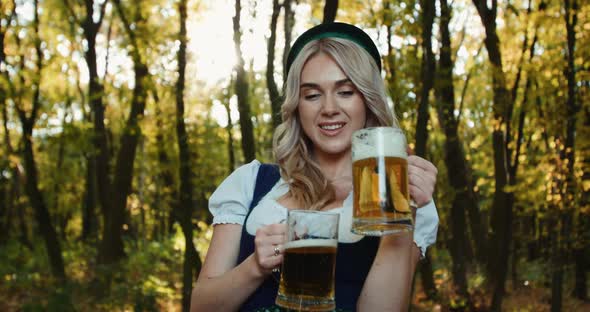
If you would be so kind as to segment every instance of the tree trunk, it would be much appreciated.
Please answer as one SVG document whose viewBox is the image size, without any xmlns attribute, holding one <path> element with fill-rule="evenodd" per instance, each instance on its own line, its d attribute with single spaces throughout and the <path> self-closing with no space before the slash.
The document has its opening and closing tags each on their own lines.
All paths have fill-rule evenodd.
<svg viewBox="0 0 590 312">
<path fill-rule="evenodd" d="M 517 175 L 519 164 L 520 153 L 523 139 L 524 125 L 528 101 L 528 94 L 531 84 L 530 74 L 527 78 L 523 95 L 517 127 L 516 136 L 516 147 L 512 149 L 512 138 L 514 137 L 512 131 L 512 114 L 515 109 L 517 93 L 522 75 L 527 47 L 529 51 L 528 61 L 531 62 L 535 54 L 535 47 L 537 40 L 537 26 L 534 30 L 535 34 L 529 49 L 528 44 L 528 31 L 525 32 L 522 48 L 522 53 L 518 67 L 516 77 L 511 92 L 510 100 L 508 107 L 506 122 L 506 140 L 505 146 L 508 164 L 508 184 L 513 187 L 517 185 Z M 519 284 L 517 268 L 518 261 L 518 252 L 520 244 L 520 240 L 513 241 L 512 256 L 512 263 L 511 268 L 512 270 L 513 288 L 517 288 Z M 507 195 L 509 206 L 514 207 L 516 198 L 514 192 L 509 192 Z M 526 18 L 527 22 L 524 24 L 528 26 L 528 18 L 531 14 L 533 1 L 529 0 Z M 522 228 L 518 226 L 518 220 L 519 216 L 517 215 L 512 225 L 513 229 L 518 230 Z"/>
<path fill-rule="evenodd" d="M 93 155 L 89 155 L 85 157 L 87 166 L 86 168 L 85 191 L 82 212 L 82 229 L 81 240 L 86 241 L 98 238 L 98 222 L 96 214 L 97 200 L 96 169 L 96 157 Z"/>
<path fill-rule="evenodd" d="M 138 171 L 136 181 L 137 186 L 136 189 L 137 196 L 140 212 L 140 223 L 137 227 L 137 233 L 140 237 L 144 237 L 148 238 L 149 234 L 146 221 L 146 209 L 143 208 L 146 201 L 145 197 L 146 175 L 146 151 L 145 142 L 146 140 L 144 136 L 140 137 L 138 142 L 139 156 L 137 160 L 138 163 L 137 168 Z M 131 217 L 128 219 L 132 220 Z M 146 94 L 147 97 L 147 91 Z"/>
<path fill-rule="evenodd" d="M 33 136 L 33 130 L 41 100 L 40 96 L 41 74 L 43 67 L 43 52 L 41 48 L 41 40 L 39 36 L 39 31 L 38 0 L 34 0 L 34 17 L 33 22 L 35 42 L 36 62 L 37 71 L 34 76 L 32 90 L 33 88 L 32 107 L 29 117 L 22 107 L 20 101 L 16 105 L 18 113 L 22 126 L 23 156 L 26 174 L 25 189 L 30 203 L 33 208 L 36 220 L 38 224 L 40 232 L 43 237 L 47 251 L 52 273 L 54 277 L 62 282 L 66 281 L 65 269 L 59 241 L 54 227 L 51 221 L 51 217 L 42 193 L 39 188 L 38 175 L 35 159 L 32 140 Z M 21 56 L 21 65 L 24 64 L 24 56 Z"/>
<path fill-rule="evenodd" d="M 575 274 L 575 284 L 573 292 L 574 296 L 581 300 L 588 300 L 587 294 L 588 290 L 586 273 L 590 268 L 590 253 L 590 233 L 587 228 L 590 228 L 590 212 L 579 214 L 578 222 L 576 229 L 579 245 L 574 248 Z M 590 172 L 590 146 L 588 141 L 584 147 L 582 140 L 580 145 L 581 154 L 587 156 L 583 157 L 582 170 L 582 187 L 580 203 L 580 210 L 589 211 L 590 203 Z M 585 108 L 585 118 L 580 137 L 589 137 L 590 133 L 590 108 Z"/>
<path fill-rule="evenodd" d="M 0 228 L 7 229 L 0 234 L 0 244 L 5 243 L 8 239 L 10 231 L 9 224 L 11 224 L 10 220 L 10 214 L 13 210 L 12 199 L 10 195 L 12 192 L 9 185 L 9 181 L 0 175 Z M 0 87 L 0 101 L 3 135 L 3 143 L 1 144 L 4 148 L 4 154 L 0 160 L 0 170 L 4 171 L 6 167 L 11 168 L 13 167 L 10 158 L 13 152 L 8 125 L 8 114 L 6 106 L 7 91 L 4 85 Z M 5 32 L 5 28 L 0 28 L 0 75 L 4 77 L 6 75 L 4 68 L 6 68 L 5 63 L 4 42 Z"/>
<path fill-rule="evenodd" d="M 563 266 L 564 262 L 563 257 L 563 252 L 559 229 L 558 228 L 561 213 L 552 218 L 550 226 L 551 248 L 551 301 L 550 299 L 551 307 L 551 312 L 561 312 L 562 298 L 563 274 Z M 559 211 L 558 206 L 551 206 L 551 211 Z"/>
<path fill-rule="evenodd" d="M 14 210 L 11 194 L 12 193 L 10 179 L 6 178 L 2 175 L 0 175 L 0 228 L 5 229 L 0 235 L 0 246 L 7 242 L 11 232 L 10 224 L 14 224 L 11 219 L 11 214 Z M 0 105 L 2 113 L 2 122 L 4 134 L 4 139 L 1 145 L 5 147 L 4 155 L 0 159 L 0 171 L 3 171 L 7 169 L 12 169 L 13 165 L 11 164 L 10 155 L 12 155 L 12 147 L 10 141 L 10 135 L 8 127 L 8 117 L 5 102 L 6 97 L 5 90 L 0 86 Z"/>
<path fill-rule="evenodd" d="M 4 144 L 1 145 L 5 148 L 6 165 L 9 169 L 12 175 L 12 179 L 4 181 L 6 195 L 2 197 L 4 208 L 4 224 L 0 223 L 1 229 L 6 229 L 3 238 L 8 239 L 11 232 L 10 226 L 13 214 L 16 214 L 21 232 L 19 240 L 23 245 L 32 250 L 32 244 L 29 239 L 26 225 L 22 216 L 24 207 L 21 208 L 22 204 L 19 204 L 17 200 L 21 195 L 21 186 L 23 179 L 23 175 L 20 166 L 11 156 L 15 156 L 16 153 L 12 146 L 8 124 L 9 124 L 9 117 L 7 107 L 7 100 L 10 95 L 15 96 L 14 86 L 11 84 L 7 69 L 5 47 L 4 43 L 6 32 L 16 14 L 16 5 L 14 5 L 11 11 L 0 24 L 0 74 L 5 80 L 7 84 L 0 85 L 0 103 L 2 114 L 2 123 L 4 138 Z"/>
<path fill-rule="evenodd" d="M 8 236 L 11 231 L 9 226 L 12 222 L 9 218 L 9 202 L 8 202 L 10 190 L 8 180 L 1 176 L 0 177 L 0 227 L 5 229 L 0 235 L 0 246 L 3 246 L 8 240 Z M 0 164 L 0 169 L 4 170 L 3 166 L 4 162 Z"/>
<path fill-rule="evenodd" d="M 60 202 L 59 202 L 61 187 L 63 183 L 62 178 L 59 174 L 63 168 L 65 150 L 66 140 L 67 117 L 72 101 L 70 95 L 66 93 L 66 101 L 61 122 L 62 128 L 58 141 L 58 149 L 57 153 L 55 171 L 58 175 L 54 179 L 53 191 L 52 192 L 53 197 L 50 201 L 49 207 L 51 207 L 55 213 L 56 227 L 60 236 L 64 241 L 66 238 L 66 230 L 69 217 L 63 215 L 63 211 L 60 215 Z"/>
<path fill-rule="evenodd" d="M 32 138 L 33 126 L 34 121 L 31 119 L 21 119 L 23 134 L 23 141 L 24 145 L 23 156 L 25 164 L 26 177 L 26 182 L 25 186 L 27 195 L 34 210 L 36 220 L 38 224 L 40 232 L 44 240 L 48 255 L 52 273 L 58 280 L 64 281 L 66 278 L 61 248 L 56 231 L 51 221 L 50 215 L 38 185 L 38 178 L 37 171 L 31 138 Z"/>
<path fill-rule="evenodd" d="M 103 231 L 103 238 L 99 247 L 98 258 L 100 264 L 114 264 L 125 257 L 123 241 L 123 225 L 126 219 L 127 198 L 131 191 L 134 163 L 138 143 L 141 133 L 139 122 L 143 116 L 147 95 L 145 84 L 148 74 L 148 69 L 141 57 L 137 40 L 119 0 L 115 0 L 115 6 L 123 23 L 132 46 L 131 55 L 134 65 L 135 82 L 131 102 L 131 109 L 120 139 L 120 147 L 116 159 L 113 189 L 118 190 L 112 194 L 112 205 L 106 216 Z M 136 14 L 134 23 L 137 25 L 142 18 L 141 14 Z"/>
<path fill-rule="evenodd" d="M 401 102 L 400 98 L 401 94 L 399 91 L 396 62 L 396 57 L 392 41 L 394 33 L 393 26 L 393 18 L 391 8 L 391 0 L 384 0 L 384 15 L 383 17 L 385 26 L 387 27 L 387 55 L 384 62 L 386 74 L 387 86 L 388 92 L 393 102 L 397 105 Z M 397 106 L 396 108 L 396 115 L 402 115 Z"/>
<path fill-rule="evenodd" d="M 465 254 L 469 244 L 465 229 L 467 228 L 466 224 L 465 213 L 470 210 L 479 212 L 475 195 L 473 191 L 472 178 L 468 169 L 467 161 L 462 142 L 458 134 L 458 120 L 454 117 L 455 105 L 454 100 L 455 96 L 453 82 L 453 70 L 454 64 L 452 58 L 449 24 L 451 16 L 451 9 L 448 5 L 447 0 L 440 0 L 441 14 L 440 30 L 441 34 L 441 48 L 439 66 L 437 73 L 438 81 L 436 89 L 438 104 L 437 110 L 440 124 L 446 137 L 445 144 L 444 158 L 449 174 L 449 180 L 455 196 L 452 202 L 451 213 L 451 230 L 452 236 L 450 250 L 453 261 L 452 268 L 454 284 L 459 295 L 469 301 L 469 295 L 467 289 L 466 264 Z M 477 244 L 476 252 L 483 261 L 483 246 L 478 245 L 483 243 L 477 240 L 486 237 L 481 232 L 481 218 L 477 217 L 479 221 L 478 227 L 472 227 L 472 233 L 476 238 Z"/>
<path fill-rule="evenodd" d="M 325 4 L 323 12 L 323 19 L 322 24 L 329 23 L 333 23 L 335 20 L 337 14 L 338 6 L 338 0 L 325 0 Z"/>
<path fill-rule="evenodd" d="M 284 34 L 285 40 L 284 44 L 282 61 L 283 69 L 283 85 L 286 81 L 287 77 L 286 67 L 285 64 L 286 64 L 289 51 L 291 46 L 292 32 L 293 27 L 295 22 L 295 18 L 294 11 L 292 7 L 292 0 L 283 0 L 284 14 Z"/>
<path fill-rule="evenodd" d="M 574 173 L 576 142 L 576 131 L 577 115 L 580 110 L 580 106 L 577 102 L 576 71 L 574 60 L 575 60 L 576 40 L 576 27 L 578 16 L 578 0 L 564 0 L 565 10 L 565 20 L 567 36 L 567 41 L 566 66 L 565 71 L 568 89 L 568 95 L 565 110 L 567 114 L 565 143 L 564 150 L 561 155 L 567 165 L 566 168 L 565 187 L 562 191 L 562 201 L 564 205 L 564 235 L 568 235 L 572 233 L 572 222 L 575 212 L 579 211 L 576 196 L 577 190 L 575 172 Z M 572 252 L 575 254 L 583 254 L 582 244 L 575 244 L 580 246 L 573 247 L 570 245 L 565 246 L 567 253 Z M 585 218 L 584 214 L 578 212 L 581 221 Z M 574 240 L 582 242 L 581 237 L 575 237 Z M 581 269 L 576 266 L 577 271 Z"/>
<path fill-rule="evenodd" d="M 100 9 L 98 22 L 94 22 L 94 0 L 85 0 L 86 15 L 81 22 L 85 39 L 87 44 L 86 50 L 84 54 L 88 69 L 89 78 L 88 95 L 89 102 L 92 109 L 94 128 L 93 144 L 96 151 L 96 180 L 99 200 L 104 222 L 103 227 L 107 227 L 107 216 L 112 208 L 111 196 L 110 171 L 109 161 L 110 157 L 106 128 L 104 123 L 105 115 L 105 108 L 102 99 L 104 88 L 99 79 L 97 69 L 96 38 L 104 17 L 105 8 L 107 1 L 102 4 Z M 122 249 L 112 252 L 119 253 L 123 253 Z M 72 16 L 76 16 L 72 7 L 70 9 L 72 12 Z"/>
<path fill-rule="evenodd" d="M 420 100 L 418 107 L 418 112 L 416 130 L 416 144 L 415 151 L 417 156 L 425 157 L 428 134 L 429 106 L 430 92 L 433 86 L 435 70 L 435 62 L 434 55 L 432 51 L 432 29 L 435 13 L 435 0 L 420 0 L 421 11 L 422 29 L 422 49 L 421 78 L 422 86 Z"/>
<path fill-rule="evenodd" d="M 418 269 L 420 273 L 420 277 L 423 288 L 426 295 L 430 300 L 435 300 L 438 296 L 438 291 L 437 291 L 433 276 L 433 270 L 431 258 L 430 253 L 427 253 L 422 261 L 419 262 Z"/>
<path fill-rule="evenodd" d="M 228 147 L 227 145 L 229 158 L 228 165 L 228 174 L 230 174 L 234 171 L 235 161 L 235 155 L 233 143 L 233 122 L 231 116 L 231 112 L 229 104 L 229 99 L 225 99 L 223 103 L 223 104 L 225 108 L 228 121 L 228 123 L 226 127 L 226 130 L 228 138 Z"/>
<path fill-rule="evenodd" d="M 240 127 L 242 136 L 241 143 L 245 162 L 248 163 L 255 159 L 256 150 L 253 129 L 253 125 L 250 112 L 249 89 L 249 85 L 244 66 L 245 66 L 241 50 L 241 31 L 240 26 L 241 0 L 235 0 L 235 15 L 233 18 L 234 43 L 237 57 L 235 89 L 238 101 L 238 108 L 240 116 Z"/>
<path fill-rule="evenodd" d="M 268 40 L 267 51 L 267 59 L 266 76 L 267 86 L 271 103 L 272 124 L 274 129 L 281 123 L 281 100 L 276 82 L 274 78 L 274 68 L 275 52 L 276 34 L 277 22 L 280 11 L 280 6 L 278 0 L 273 0 L 273 9 L 271 18 L 270 29 L 271 33 Z"/>
<path fill-rule="evenodd" d="M 426 147 L 428 135 L 428 131 L 427 127 L 429 116 L 429 95 L 433 85 L 435 68 L 434 59 L 431 42 L 432 32 L 432 28 L 435 12 L 434 0 L 426 0 L 421 1 L 422 13 L 422 46 L 423 50 L 422 69 L 422 97 L 418 109 L 418 117 L 416 135 L 416 155 L 426 158 Z M 425 292 L 430 298 L 434 298 L 437 292 L 434 284 L 432 264 L 428 257 L 427 261 L 423 261 L 419 263 L 419 267 L 422 282 Z"/>
<path fill-rule="evenodd" d="M 153 85 L 151 91 L 153 99 L 156 104 L 155 110 L 157 131 L 156 138 L 158 161 L 159 165 L 156 182 L 158 189 L 155 198 L 154 207 L 157 207 L 155 213 L 159 221 L 158 228 L 155 232 L 154 237 L 163 238 L 166 233 L 173 234 L 173 225 L 177 218 L 178 210 L 178 195 L 170 157 L 167 150 L 166 140 L 164 134 L 166 127 L 163 121 L 169 117 L 163 114 L 160 108 L 162 104 L 159 97 L 156 89 Z"/>
<path fill-rule="evenodd" d="M 497 0 L 491 2 L 492 7 L 488 9 L 486 0 L 473 0 L 486 32 L 485 45 L 488 52 L 488 57 L 492 67 L 493 99 L 492 141 L 494 154 L 494 164 L 495 188 L 491 211 L 489 246 L 489 254 L 495 256 L 489 257 L 488 266 L 488 272 L 493 292 L 492 304 L 491 309 L 495 311 L 500 311 L 505 290 L 504 286 L 508 269 L 509 247 L 512 240 L 512 207 L 505 189 L 508 183 L 508 172 L 505 145 L 505 135 L 503 129 L 506 123 L 507 105 L 510 101 L 510 95 L 507 90 L 505 73 L 503 71 L 499 40 L 496 29 Z"/>
<path fill-rule="evenodd" d="M 97 179 L 97 174 L 98 170 L 97 163 L 97 156 L 91 147 L 91 151 L 85 151 L 86 170 L 85 187 L 82 206 L 82 231 L 80 239 L 83 241 L 94 240 L 98 240 L 99 224 L 96 210 L 99 205 L 99 193 Z M 83 113 L 83 117 L 86 122 L 93 122 L 92 113 L 86 110 L 86 99 L 85 92 L 82 88 L 80 78 L 80 71 L 74 66 L 77 74 L 76 85 L 80 100 L 80 105 Z M 92 62 L 96 64 L 96 55 L 94 52 L 94 61 L 87 58 L 86 61 L 89 69 L 91 67 L 88 62 Z M 76 31 L 72 29 L 71 34 L 74 39 L 76 35 Z M 96 148 L 97 138 L 93 136 L 94 146 Z M 91 92 L 96 92 L 89 87 L 89 97 Z M 86 36 L 92 36 L 92 34 L 84 32 Z M 98 81 L 96 76 L 90 80 Z M 88 53 L 86 56 L 91 57 Z M 96 65 L 93 66 L 96 70 Z M 73 49 L 71 53 L 73 54 Z"/>
<path fill-rule="evenodd" d="M 107 135 L 107 132 L 104 121 L 105 117 L 105 108 L 102 99 L 104 88 L 99 78 L 97 68 L 96 38 L 104 17 L 106 5 L 109 1 L 104 1 L 99 7 L 99 11 L 95 12 L 94 0 L 84 0 L 85 14 L 82 19 L 78 19 L 75 8 L 70 5 L 69 1 L 63 0 L 64 5 L 70 13 L 70 17 L 80 23 L 86 43 L 86 48 L 84 55 L 88 70 L 89 79 L 88 86 L 88 100 L 91 106 L 94 132 L 92 140 L 96 154 L 89 157 L 94 157 L 95 164 L 89 162 L 88 166 L 95 169 L 95 176 L 97 195 L 103 218 L 103 232 L 108 232 L 106 228 L 110 222 L 108 219 L 112 209 L 112 186 L 110 182 L 110 167 L 109 163 L 110 157 Z M 105 264 L 106 256 L 102 253 L 107 252 L 119 255 L 123 255 L 124 252 L 121 244 L 118 250 L 104 250 L 101 243 L 97 258 L 99 264 Z M 94 21 L 95 14 L 99 16 L 97 22 Z M 92 187 L 92 182 L 87 182 L 87 187 Z M 92 190 L 87 190 L 87 195 Z M 103 241 L 107 238 L 103 236 Z"/>
<path fill-rule="evenodd" d="M 186 48 L 187 40 L 186 36 L 187 0 L 181 0 L 179 4 L 180 26 L 179 38 L 180 44 L 178 54 L 179 76 L 176 86 L 176 124 L 179 153 L 180 171 L 180 182 L 179 203 L 180 211 L 179 220 L 185 239 L 185 248 L 183 268 L 183 278 L 182 305 L 183 311 L 189 311 L 192 286 L 193 279 L 196 279 L 201 268 L 201 262 L 193 242 L 193 229 L 192 220 L 194 201 L 193 193 L 194 187 L 192 181 L 192 169 L 191 158 L 186 127 L 184 121 L 184 100 L 186 57 Z M 236 15 L 239 16 L 239 10 Z"/>
</svg>

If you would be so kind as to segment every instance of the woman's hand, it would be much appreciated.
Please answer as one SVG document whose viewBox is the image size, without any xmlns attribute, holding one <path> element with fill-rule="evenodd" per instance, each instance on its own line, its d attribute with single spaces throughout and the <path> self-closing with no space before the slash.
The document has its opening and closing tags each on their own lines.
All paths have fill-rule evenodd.
<svg viewBox="0 0 590 312">
<path fill-rule="evenodd" d="M 259 228 L 256 232 L 256 236 L 254 241 L 255 245 L 255 250 L 254 254 L 257 265 L 261 275 L 267 275 L 271 273 L 273 269 L 277 268 L 283 262 L 283 245 L 285 241 L 286 229 L 286 224 L 271 224 Z"/>
<path fill-rule="evenodd" d="M 427 204 L 431 201 L 436 182 L 436 178 L 438 171 L 436 167 L 429 161 L 418 156 L 410 155 L 407 160 L 408 162 L 409 189 L 411 197 L 419 208 Z"/>
</svg>

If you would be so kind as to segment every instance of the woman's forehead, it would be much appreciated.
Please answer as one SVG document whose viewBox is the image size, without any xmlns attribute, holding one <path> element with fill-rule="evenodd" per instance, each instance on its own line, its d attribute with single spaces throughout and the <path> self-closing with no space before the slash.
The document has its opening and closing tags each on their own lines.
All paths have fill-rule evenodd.
<svg viewBox="0 0 590 312">
<path fill-rule="evenodd" d="M 311 83 L 330 82 L 334 83 L 338 82 L 340 83 L 345 80 L 350 81 L 349 78 L 342 69 L 331 56 L 325 53 L 319 53 L 309 58 L 302 69 L 300 81 L 301 85 Z"/>
</svg>

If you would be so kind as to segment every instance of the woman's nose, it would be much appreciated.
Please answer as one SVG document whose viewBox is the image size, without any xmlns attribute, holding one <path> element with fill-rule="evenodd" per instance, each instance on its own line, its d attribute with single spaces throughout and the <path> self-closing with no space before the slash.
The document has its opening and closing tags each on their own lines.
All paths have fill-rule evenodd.
<svg viewBox="0 0 590 312">
<path fill-rule="evenodd" d="M 333 95 L 326 95 L 322 104 L 322 113 L 329 115 L 333 115 L 338 113 L 339 111 L 339 107 L 337 101 Z"/>
</svg>

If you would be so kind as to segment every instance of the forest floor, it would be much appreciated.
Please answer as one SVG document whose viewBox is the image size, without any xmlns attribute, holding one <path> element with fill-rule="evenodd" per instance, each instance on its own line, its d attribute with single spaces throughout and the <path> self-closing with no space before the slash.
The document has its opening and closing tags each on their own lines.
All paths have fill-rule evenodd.
<svg viewBox="0 0 590 312">
<path fill-rule="evenodd" d="M 67 285 L 60 285 L 51 278 L 43 248 L 32 250 L 14 242 L 0 248 L 0 312 L 21 311 L 25 312 L 44 311 L 180 311 L 182 266 L 182 251 L 183 241 L 175 237 L 163 242 L 145 242 L 135 241 L 127 246 L 127 261 L 115 268 L 110 268 L 112 278 L 110 282 L 97 280 L 96 276 L 101 276 L 106 272 L 95 265 L 95 249 L 91 245 L 79 243 L 70 244 L 64 247 L 64 261 L 69 264 L 66 270 L 69 281 Z M 509 283 L 503 305 L 503 311 L 536 312 L 550 311 L 550 289 L 548 283 L 537 274 L 537 280 L 529 280 L 515 291 Z M 451 292 L 450 274 L 446 268 L 450 267 L 449 263 L 438 263 L 435 269 L 435 283 L 437 287 L 437 299 L 431 300 L 427 298 L 417 278 L 412 303 L 412 312 L 430 311 L 467 311 Z M 584 302 L 571 298 L 569 283 L 572 278 L 566 278 L 562 311 L 590 311 L 590 302 Z M 485 306 L 490 296 L 476 286 L 481 282 L 473 282 L 473 277 L 470 284 L 477 285 L 469 290 L 473 295 L 473 306 L 478 307 Z M 538 272 L 543 272 L 544 263 L 536 263 Z M 481 308 L 476 308 L 471 311 L 486 311 Z"/>
</svg>

